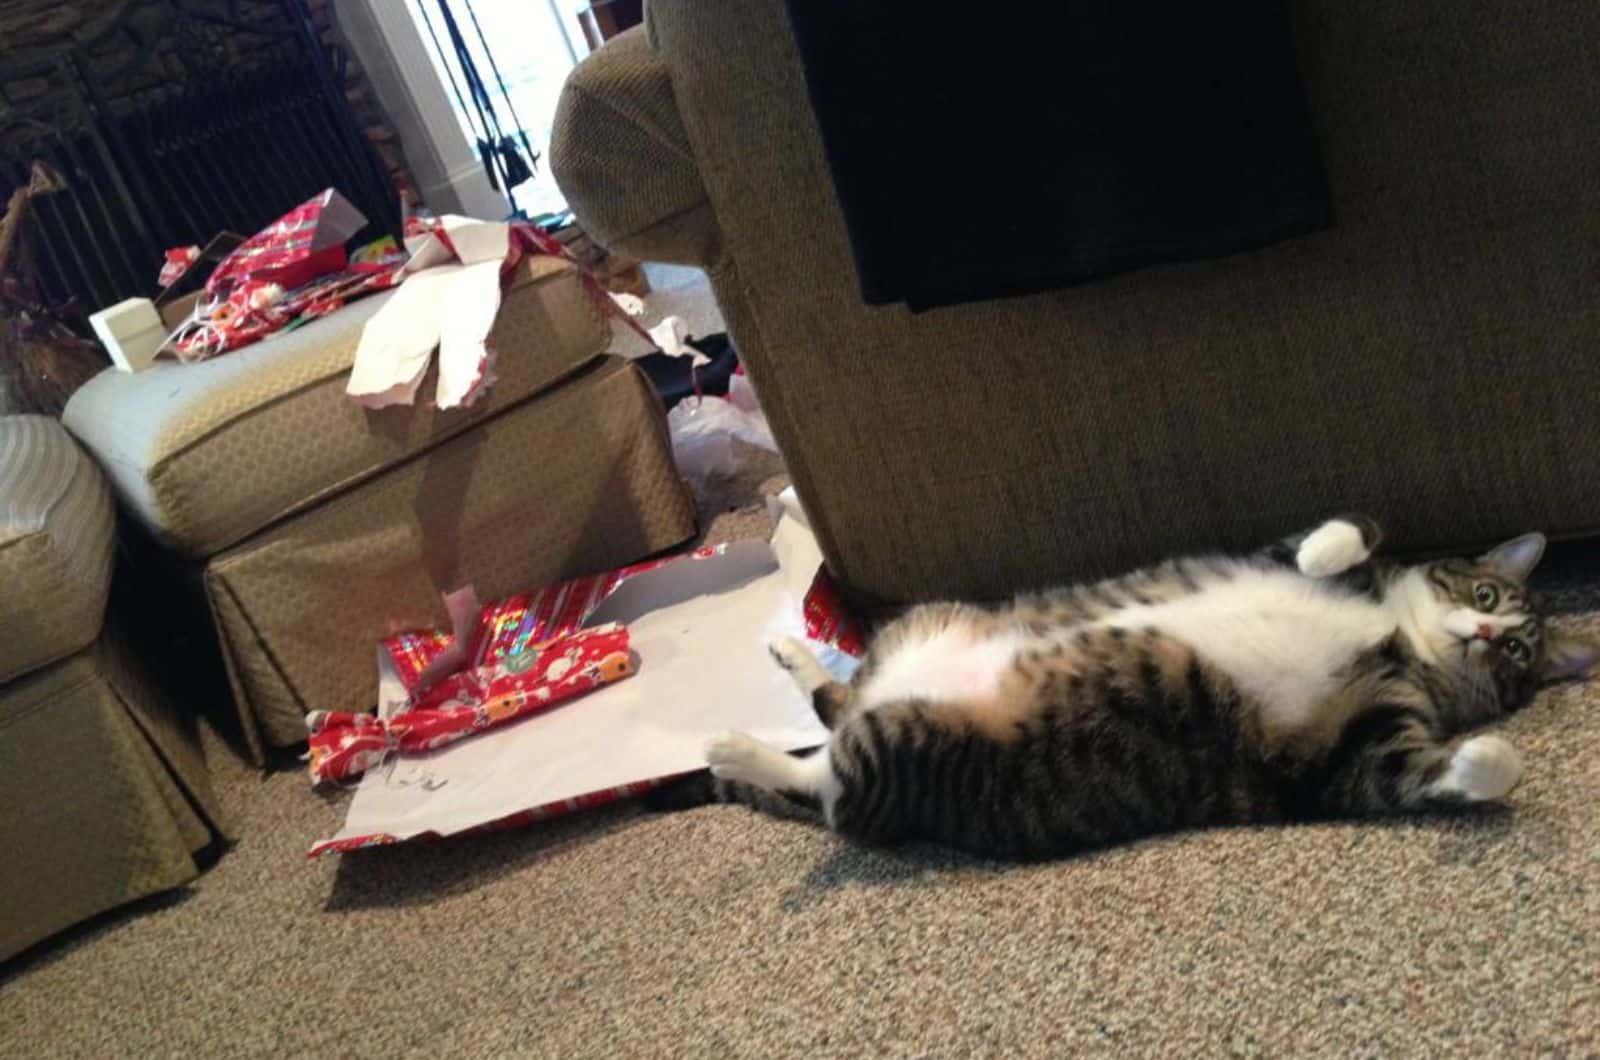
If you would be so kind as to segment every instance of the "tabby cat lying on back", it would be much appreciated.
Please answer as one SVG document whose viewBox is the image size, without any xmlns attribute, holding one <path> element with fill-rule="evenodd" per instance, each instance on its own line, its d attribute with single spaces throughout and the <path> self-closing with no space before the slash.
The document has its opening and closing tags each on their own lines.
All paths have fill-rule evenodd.
<svg viewBox="0 0 1600 1060">
<path fill-rule="evenodd" d="M 873 842 L 924 838 L 999 858 L 1045 857 L 1165 831 L 1198 826 L 1395 813 L 1500 800 L 1518 783 L 1524 768 L 1516 750 L 1499 735 L 1460 736 L 1522 707 L 1541 683 L 1582 674 L 1597 660 L 1596 646 L 1554 635 L 1533 609 L 1524 584 L 1545 546 L 1538 533 L 1517 538 L 1478 558 L 1399 567 L 1371 559 L 1379 532 L 1370 519 L 1335 519 L 1249 557 L 1181 559 L 1100 584 L 1022 597 L 1006 606 L 921 605 L 880 631 L 849 686 L 834 682 L 803 646 L 790 639 L 771 649 L 810 697 L 832 736 L 822 749 L 795 757 L 735 732 L 714 740 L 706 751 L 711 773 L 689 797 L 813 807 L 840 833 Z"/>
</svg>

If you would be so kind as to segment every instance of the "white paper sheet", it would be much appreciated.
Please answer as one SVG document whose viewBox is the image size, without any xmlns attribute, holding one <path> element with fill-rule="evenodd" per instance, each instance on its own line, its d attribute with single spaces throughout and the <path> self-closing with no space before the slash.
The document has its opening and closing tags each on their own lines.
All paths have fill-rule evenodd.
<svg viewBox="0 0 1600 1060">
<path fill-rule="evenodd" d="M 522 811 L 624 784 L 702 768 L 706 740 L 734 728 L 788 750 L 817 745 L 827 738 L 807 699 L 770 657 L 765 644 L 779 635 L 803 635 L 801 604 L 821 557 L 791 492 L 773 504 L 779 520 L 771 542 L 738 542 L 720 556 L 671 564 L 628 580 L 594 614 L 589 622 L 625 621 L 639 666 L 635 676 L 589 693 L 553 710 L 426 755 L 397 758 L 363 778 L 337 839 L 383 833 L 402 839 L 426 832 L 447 835 Z M 821 649 L 818 657 L 842 679 L 847 678 L 855 660 Z"/>
<path fill-rule="evenodd" d="M 441 265 L 410 276 L 364 325 L 345 392 L 369 408 L 379 408 L 395 404 L 411 404 L 440 339 L 441 323 L 453 275 L 463 270 L 461 265 Z"/>
<path fill-rule="evenodd" d="M 508 224 L 447 215 L 439 219 L 455 254 L 433 233 L 406 240 L 412 256 L 404 267 L 408 275 L 386 304 L 365 325 L 345 392 L 367 408 L 413 403 L 433 350 L 439 349 L 439 370 L 434 404 L 443 410 L 470 404 L 494 381 L 492 352 L 487 344 L 501 301 L 500 270 L 510 250 L 510 230 Z"/>
<path fill-rule="evenodd" d="M 688 336 L 688 324 L 679 316 L 667 316 L 655 326 L 648 329 L 648 333 L 664 355 L 675 357 L 690 356 L 692 367 L 701 367 L 711 364 L 710 359 L 704 355 L 695 347 L 686 341 Z"/>
<path fill-rule="evenodd" d="M 510 249 L 510 227 L 505 222 L 489 221 L 448 214 L 439 219 L 460 261 L 468 265 L 489 262 L 504 263 Z"/>
<path fill-rule="evenodd" d="M 446 409 L 468 404 L 493 381 L 493 362 L 487 342 L 501 304 L 500 271 L 503 257 L 465 265 L 449 281 L 446 303 L 448 309 L 440 323 L 439 370 L 436 391 L 437 408 Z"/>
</svg>

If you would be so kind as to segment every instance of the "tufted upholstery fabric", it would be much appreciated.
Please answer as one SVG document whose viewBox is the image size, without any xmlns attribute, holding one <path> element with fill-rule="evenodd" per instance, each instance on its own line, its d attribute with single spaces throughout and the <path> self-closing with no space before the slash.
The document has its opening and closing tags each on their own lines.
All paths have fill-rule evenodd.
<svg viewBox="0 0 1600 1060">
<path fill-rule="evenodd" d="M 159 693 L 106 616 L 114 553 L 114 510 L 105 479 L 58 422 L 45 417 L 0 417 L 0 807 L 0 957 L 0 961 L 78 921 L 136 898 L 176 886 L 196 876 L 195 853 L 211 843 L 218 831 L 210 782 L 193 723 Z"/>
<path fill-rule="evenodd" d="M 522 402 L 327 502 L 212 558 L 205 583 L 244 724 L 271 745 L 294 744 L 305 739 L 304 714 L 312 709 L 365 710 L 374 706 L 374 644 L 383 637 L 404 629 L 448 627 L 439 594 L 469 584 L 486 600 L 571 576 L 617 566 L 678 545 L 695 531 L 693 502 L 674 466 L 660 399 L 641 372 L 618 357 L 595 358 L 559 386 Z"/>
<path fill-rule="evenodd" d="M 666 66 L 649 45 L 642 25 L 619 35 L 573 72 L 564 86 L 553 123 L 551 167 L 561 189 L 594 238 L 607 247 L 625 247 L 629 253 L 646 260 L 706 264 L 720 255 L 720 233 L 685 134 Z"/>
<path fill-rule="evenodd" d="M 554 258 L 535 257 L 524 264 L 505 297 L 493 337 L 498 379 L 485 398 L 469 409 L 441 412 L 430 407 L 435 373 L 423 381 L 417 406 L 366 411 L 343 392 L 363 324 L 387 301 L 387 294 L 367 298 L 289 333 L 197 365 L 164 361 L 135 375 L 109 369 L 78 390 L 62 418 L 106 470 L 123 505 L 159 537 L 186 556 L 204 558 L 500 412 L 565 375 L 606 346 L 610 328 L 580 284 L 575 268 Z"/>
<path fill-rule="evenodd" d="M 1131 274 L 1078 288 L 919 313 L 861 304 L 848 241 L 783 0 L 651 0 L 646 13 L 651 55 L 618 37 L 579 64 L 567 92 L 614 94 L 583 104 L 592 121 L 557 127 L 552 166 L 584 225 L 629 252 L 628 230 L 654 230 L 636 211 L 652 200 L 651 177 L 629 158 L 586 158 L 626 147 L 601 116 L 673 100 L 683 139 L 669 154 L 690 156 L 714 215 L 718 254 L 705 257 L 720 305 L 834 574 L 859 607 L 950 597 L 985 599 L 1123 569 L 1179 552 L 1250 548 L 1340 509 L 1370 511 L 1396 550 L 1462 550 L 1534 528 L 1572 538 L 1600 531 L 1600 494 L 1584 454 L 1600 437 L 1600 320 L 1593 281 L 1600 272 L 1600 152 L 1592 105 L 1600 94 L 1600 5 L 1590 0 L 1406 0 L 1294 0 L 1299 56 L 1334 195 L 1332 229 L 1254 253 Z M 988 212 L 997 227 L 1053 224 L 1008 202 L 951 203 Z M 952 130 L 950 165 L 984 165 L 962 155 L 960 130 Z M 1020 100 L 1018 106 L 1073 106 L 1073 100 Z M 930 62 L 929 77 L 963 76 Z"/>
<path fill-rule="evenodd" d="M 39 416 L 0 417 L 0 607 L 0 683 L 76 652 L 93 641 L 101 628 L 109 588 L 113 553 L 114 514 L 103 476 L 55 420 Z"/>
<path fill-rule="evenodd" d="M 154 689 L 119 637 L 110 631 L 90 648 L 0 687 L 0 825 L 0 959 L 84 919 L 134 899 L 182 885 L 198 874 L 196 854 L 212 843 L 219 830 L 210 784 L 194 731 Z"/>
</svg>

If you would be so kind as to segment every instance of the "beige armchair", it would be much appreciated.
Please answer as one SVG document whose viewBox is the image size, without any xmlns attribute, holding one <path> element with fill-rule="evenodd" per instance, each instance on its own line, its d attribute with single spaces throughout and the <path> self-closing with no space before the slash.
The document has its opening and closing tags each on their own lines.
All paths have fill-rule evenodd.
<svg viewBox="0 0 1600 1060">
<path fill-rule="evenodd" d="M 1600 327 L 1594 289 L 1600 265 L 1600 143 L 1592 127 L 1600 74 L 1589 43 L 1600 36 L 1600 6 L 1589 0 L 1551 0 L 1537 12 L 1503 0 L 1434 4 L 1300 0 L 1294 7 L 1299 53 L 1334 195 L 1335 224 L 1326 232 L 1208 263 L 1157 268 L 1074 289 L 915 314 L 860 302 L 846 235 L 781 0 L 652 0 L 644 29 L 612 40 L 578 67 L 565 88 L 551 152 L 553 170 L 585 227 L 614 250 L 704 266 L 834 572 L 860 604 L 945 596 L 997 598 L 1021 588 L 1125 568 L 1172 552 L 1253 546 L 1339 509 L 1372 511 L 1400 550 L 1461 549 L 1535 528 L 1566 538 L 1600 529 L 1600 492 L 1588 456 L 1600 438 Z M 950 210 L 990 210 L 998 224 L 1050 225 L 1010 202 L 951 202 Z M 949 165 L 982 166 L 951 129 Z M 963 76 L 931 63 L 929 77 Z"/>
</svg>

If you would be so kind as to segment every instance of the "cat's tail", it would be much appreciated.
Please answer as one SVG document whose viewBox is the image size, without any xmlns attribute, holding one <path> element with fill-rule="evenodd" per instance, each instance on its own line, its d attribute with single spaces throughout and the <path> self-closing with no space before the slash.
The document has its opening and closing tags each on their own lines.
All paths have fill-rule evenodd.
<svg viewBox="0 0 1600 1060">
<path fill-rule="evenodd" d="M 709 771 L 702 771 L 670 782 L 642 797 L 645 808 L 658 812 L 675 812 L 716 804 L 740 804 L 777 817 L 817 823 L 822 821 L 821 807 L 815 800 L 784 794 L 739 781 L 715 778 Z"/>
</svg>

